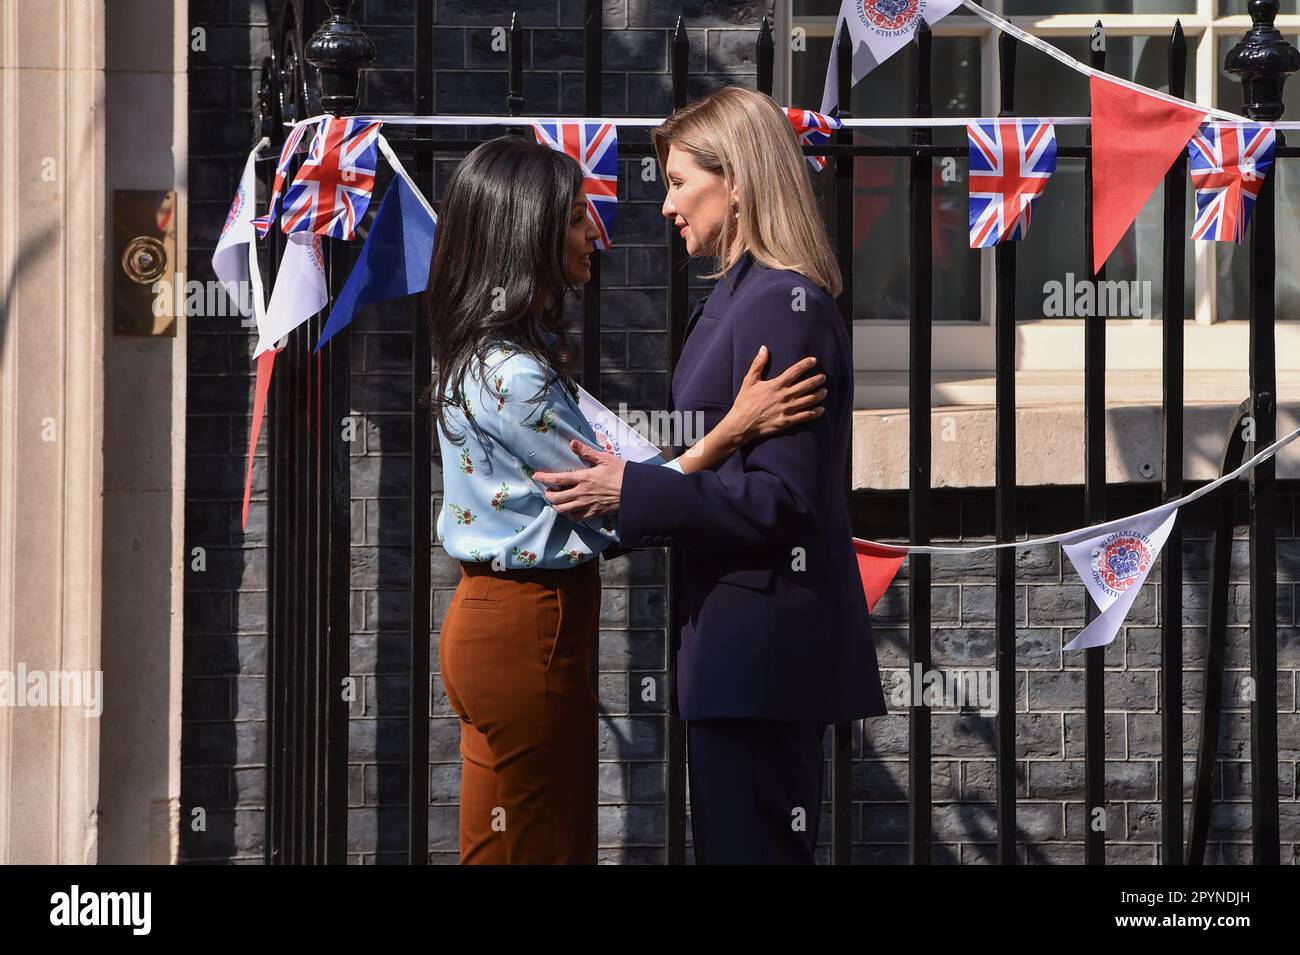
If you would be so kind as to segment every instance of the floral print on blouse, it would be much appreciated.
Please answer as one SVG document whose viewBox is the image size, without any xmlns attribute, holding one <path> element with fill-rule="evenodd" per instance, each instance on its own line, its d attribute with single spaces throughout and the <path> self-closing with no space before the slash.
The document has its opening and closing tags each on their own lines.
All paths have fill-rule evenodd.
<svg viewBox="0 0 1300 955">
<path fill-rule="evenodd" d="M 450 426 L 461 442 L 456 445 L 441 428 L 438 434 L 443 465 L 443 503 L 437 519 L 437 538 L 450 556 L 465 561 L 496 561 L 499 569 L 572 567 L 594 558 L 602 549 L 619 542 L 617 514 L 602 515 L 587 521 L 576 521 L 559 514 L 545 498 L 545 486 L 532 480 L 534 471 L 567 471 L 587 467 L 568 446 L 574 437 L 597 449 L 601 446 L 578 404 L 557 378 L 535 402 L 548 371 L 534 358 L 501 342 L 487 353 L 485 363 L 472 362 L 460 386 L 461 406 L 444 409 Z M 666 464 L 680 471 L 676 460 Z"/>
</svg>

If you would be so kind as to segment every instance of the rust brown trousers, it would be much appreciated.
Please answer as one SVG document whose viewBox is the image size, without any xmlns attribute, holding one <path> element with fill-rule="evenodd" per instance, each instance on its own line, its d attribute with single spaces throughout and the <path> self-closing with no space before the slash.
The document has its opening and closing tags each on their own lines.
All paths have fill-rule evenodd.
<svg viewBox="0 0 1300 955">
<path fill-rule="evenodd" d="M 591 663 L 597 639 L 601 588 L 597 557 L 569 569 L 540 568 L 494 572 L 489 563 L 462 562 L 462 576 L 442 626 L 439 649 L 440 669 L 450 706 L 460 718 L 462 767 L 459 821 L 460 863 L 465 864 L 588 864 L 596 861 L 596 839 L 598 699 L 592 684 Z"/>
</svg>

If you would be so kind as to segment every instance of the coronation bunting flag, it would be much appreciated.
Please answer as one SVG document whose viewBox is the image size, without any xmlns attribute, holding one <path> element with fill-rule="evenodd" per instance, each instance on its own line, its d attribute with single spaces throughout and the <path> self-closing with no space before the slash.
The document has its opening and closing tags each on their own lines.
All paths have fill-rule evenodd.
<svg viewBox="0 0 1300 955">
<path fill-rule="evenodd" d="M 580 164 L 584 178 L 583 187 L 587 200 L 587 215 L 599 234 L 594 244 L 597 249 L 611 248 L 617 199 L 618 160 L 617 127 L 609 123 L 562 122 L 533 124 L 536 141 L 568 155 Z"/>
<path fill-rule="evenodd" d="M 254 456 L 262 427 L 275 357 L 279 349 L 270 349 L 258 355 L 256 361 L 256 379 L 246 471 L 246 479 L 243 497 L 241 527 L 246 531 L 251 493 L 252 476 Z"/>
<path fill-rule="evenodd" d="M 282 147 L 278 160 L 267 212 L 253 221 L 259 238 L 265 238 L 277 216 L 280 199 L 291 161 L 309 127 L 302 125 L 290 130 Z"/>
<path fill-rule="evenodd" d="M 658 449 L 626 422 L 578 385 L 579 408 L 586 418 L 598 441 L 598 449 L 624 460 L 636 462 L 663 463 L 664 459 Z"/>
<path fill-rule="evenodd" d="M 1090 78 L 1093 155 L 1093 273 L 1099 271 L 1203 120 L 1205 109 L 1175 104 L 1094 75 Z"/>
<path fill-rule="evenodd" d="M 1031 120 L 1010 120 L 970 124 L 967 128 L 969 144 L 969 219 L 971 248 L 991 247 L 1002 241 L 1021 241 L 1028 233 L 1033 205 L 1042 194 L 1057 165 L 1057 148 L 1053 124 Z"/>
<path fill-rule="evenodd" d="M 334 305 L 315 348 L 316 352 L 338 332 L 350 324 L 356 311 L 367 305 L 425 291 L 427 284 L 436 231 L 436 217 L 414 184 L 407 179 L 404 171 L 394 177 L 381 202 L 357 261 Z"/>
<path fill-rule="evenodd" d="M 259 324 L 259 339 L 254 352 L 255 357 L 265 352 L 291 331 L 325 308 L 329 301 L 329 295 L 322 249 L 322 239 L 313 233 L 298 233 L 290 236 L 284 251 L 264 320 Z"/>
<path fill-rule="evenodd" d="M 830 140 L 833 131 L 840 128 L 842 124 L 838 118 L 826 116 L 816 111 L 794 108 L 787 108 L 786 112 L 799 142 L 804 145 L 817 146 L 827 144 Z M 824 156 L 806 155 L 806 159 L 815 172 L 825 168 L 827 162 Z"/>
<path fill-rule="evenodd" d="M 874 612 L 876 606 L 896 575 L 908 553 L 907 546 L 887 546 L 853 538 L 853 544 L 859 571 L 867 601 L 869 611 Z"/>
<path fill-rule="evenodd" d="M 211 261 L 213 273 L 226 289 L 241 316 L 260 316 L 263 309 L 260 289 L 252 289 L 250 256 L 256 256 L 255 241 L 256 231 L 254 213 L 256 189 L 256 147 L 248 156 L 236 194 L 233 200 Z"/>
<path fill-rule="evenodd" d="M 836 22 L 836 29 L 830 51 L 820 112 L 828 115 L 839 104 L 836 75 L 838 42 L 843 25 L 847 21 L 852 47 L 852 84 L 856 85 L 864 76 L 910 42 L 921 20 L 932 26 L 962 4 L 961 0 L 842 0 Z"/>
<path fill-rule="evenodd" d="M 358 223 L 368 207 L 374 185 L 377 160 L 377 142 L 381 122 L 350 118 L 326 116 L 321 121 L 308 153 L 284 197 L 282 228 L 285 233 L 309 232 L 345 240 L 352 238 Z"/>
<path fill-rule="evenodd" d="M 1201 126 L 1188 145 L 1190 175 L 1195 190 L 1197 211 L 1192 230 L 1192 239 L 1243 242 L 1254 206 L 1274 158 L 1276 147 L 1276 132 L 1273 127 L 1253 124 L 1207 124 Z"/>
<path fill-rule="evenodd" d="M 1104 646 L 1112 642 L 1166 541 L 1177 518 L 1178 503 L 1174 502 L 1147 512 L 1085 529 L 1062 539 L 1060 544 L 1101 613 L 1063 649 L 1070 650 Z"/>
</svg>

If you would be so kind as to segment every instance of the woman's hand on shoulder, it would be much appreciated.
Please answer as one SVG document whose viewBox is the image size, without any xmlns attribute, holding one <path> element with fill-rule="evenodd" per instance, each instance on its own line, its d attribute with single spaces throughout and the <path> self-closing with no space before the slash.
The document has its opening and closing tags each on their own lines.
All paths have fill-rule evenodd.
<svg viewBox="0 0 1300 955">
<path fill-rule="evenodd" d="M 762 374 L 769 361 L 769 351 L 762 345 L 751 363 L 732 406 L 719 427 L 726 427 L 738 447 L 757 438 L 770 436 L 819 417 L 825 410 L 823 402 L 827 395 L 825 374 L 820 373 L 804 377 L 816 366 L 816 358 L 811 356 L 801 359 L 771 379 L 763 380 Z"/>
</svg>

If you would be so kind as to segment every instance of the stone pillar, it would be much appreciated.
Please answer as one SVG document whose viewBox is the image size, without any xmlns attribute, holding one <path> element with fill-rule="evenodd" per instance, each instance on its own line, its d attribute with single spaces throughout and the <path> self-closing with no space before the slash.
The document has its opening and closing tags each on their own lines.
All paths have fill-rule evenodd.
<svg viewBox="0 0 1300 955">
<path fill-rule="evenodd" d="M 103 5 L 95 0 L 49 0 L 40 16 L 22 15 L 19 3 L 0 3 L 0 254 L 0 680 L 7 675 L 12 689 L 23 671 L 99 671 L 101 643 L 103 357 L 107 293 L 103 251 L 106 233 Z M 88 863 L 97 861 L 100 720 L 70 707 L 0 705 L 0 863 Z"/>
<path fill-rule="evenodd" d="M 0 863 L 169 863 L 176 857 L 179 792 L 185 369 L 184 321 L 173 335 L 128 335 L 113 331 L 113 276 L 120 268 L 112 231 L 114 190 L 177 190 L 178 259 L 168 271 L 185 271 L 186 0 L 151 0 L 106 4 L 101 0 L 48 0 L 36 16 L 25 1 L 0 3 L 0 365 Z M 75 675 L 88 675 L 80 687 L 101 695 L 60 705 L 37 705 L 29 691 L 46 674 L 70 688 Z"/>
</svg>

